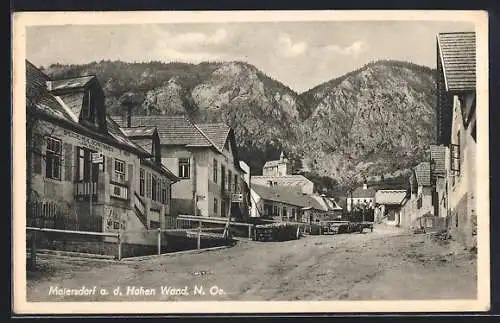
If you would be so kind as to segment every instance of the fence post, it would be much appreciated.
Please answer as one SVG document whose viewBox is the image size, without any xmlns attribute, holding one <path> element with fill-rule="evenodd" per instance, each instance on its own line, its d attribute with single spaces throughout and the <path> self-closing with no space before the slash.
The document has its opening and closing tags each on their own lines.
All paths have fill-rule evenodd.
<svg viewBox="0 0 500 323">
<path fill-rule="evenodd" d="M 161 253 L 161 228 L 158 228 L 157 241 L 158 251 L 158 255 L 162 254 Z"/>
<path fill-rule="evenodd" d="M 31 247 L 30 264 L 32 269 L 34 270 L 36 267 L 36 231 L 32 231 L 31 243 Z"/>
<path fill-rule="evenodd" d="M 203 222 L 199 221 L 198 229 L 197 242 L 197 248 L 198 250 L 201 249 L 201 229 L 202 223 Z"/>
<path fill-rule="evenodd" d="M 118 260 L 121 260 L 122 258 L 122 247 L 121 234 L 121 230 L 119 230 L 118 235 Z"/>
</svg>

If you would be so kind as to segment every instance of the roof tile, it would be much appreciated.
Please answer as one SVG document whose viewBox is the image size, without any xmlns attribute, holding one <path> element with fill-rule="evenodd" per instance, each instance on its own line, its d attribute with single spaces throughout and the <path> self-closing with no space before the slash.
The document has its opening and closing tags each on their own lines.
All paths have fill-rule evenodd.
<svg viewBox="0 0 500 323">
<path fill-rule="evenodd" d="M 475 90 L 476 84 L 476 78 L 475 74 L 476 64 L 476 37 L 474 32 L 457 32 L 455 33 L 440 33 L 438 36 L 438 44 L 448 91 L 462 91 Z"/>
<path fill-rule="evenodd" d="M 173 116 L 152 115 L 148 116 L 132 116 L 132 126 L 134 127 L 139 126 L 156 127 L 162 145 L 174 145 L 191 146 L 210 147 L 212 144 L 201 131 L 197 129 L 193 123 L 184 116 Z M 111 117 L 121 126 L 125 128 L 126 124 L 121 116 L 117 115 Z"/>
<path fill-rule="evenodd" d="M 407 194 L 407 190 L 378 190 L 375 195 L 375 203 L 379 204 L 394 205 L 401 204 Z"/>
</svg>

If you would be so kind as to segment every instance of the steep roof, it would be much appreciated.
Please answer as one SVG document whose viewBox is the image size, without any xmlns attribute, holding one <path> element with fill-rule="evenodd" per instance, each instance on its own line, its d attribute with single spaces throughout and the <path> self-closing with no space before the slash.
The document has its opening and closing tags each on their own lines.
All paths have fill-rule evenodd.
<svg viewBox="0 0 500 323">
<path fill-rule="evenodd" d="M 327 211 L 323 205 L 316 199 L 309 195 L 302 194 L 300 191 L 284 187 L 274 186 L 273 187 L 262 185 L 256 184 L 252 184 L 251 189 L 263 199 L 265 200 L 278 202 L 296 206 L 299 207 L 310 207 L 314 209 L 323 211 Z"/>
<path fill-rule="evenodd" d="M 202 131 L 205 135 L 209 137 L 219 150 L 223 150 L 231 129 L 230 127 L 223 123 L 206 123 L 202 124 L 196 124 Z"/>
<path fill-rule="evenodd" d="M 445 163 L 446 159 L 446 148 L 445 146 L 431 145 L 430 148 L 430 156 L 432 161 L 433 159 L 435 163 L 434 174 L 444 176 L 446 173 Z"/>
<path fill-rule="evenodd" d="M 152 126 L 147 127 L 143 126 L 144 127 L 133 127 L 127 128 L 129 127 L 124 128 L 122 127 L 121 129 L 126 136 L 129 137 L 149 137 L 153 136 L 156 130 L 156 127 L 152 127 Z"/>
<path fill-rule="evenodd" d="M 239 165 L 236 145 L 234 141 L 234 133 L 232 129 L 226 125 L 221 123 L 209 124 L 196 124 L 183 115 L 172 116 L 156 115 L 142 116 L 144 115 L 133 115 L 132 122 L 133 127 L 154 127 L 157 131 L 162 145 L 193 147 L 212 147 L 221 154 L 227 139 L 231 140 L 232 149 L 236 168 L 244 172 Z M 127 126 L 126 122 L 121 115 L 113 115 L 112 117 L 117 123 L 123 127 Z"/>
<path fill-rule="evenodd" d="M 430 163 L 428 162 L 421 162 L 421 163 L 417 165 L 414 169 L 414 171 L 417 183 L 420 186 L 430 186 L 431 184 Z"/>
<path fill-rule="evenodd" d="M 61 79 L 53 80 L 51 81 L 52 85 L 52 90 L 70 89 L 74 89 L 84 87 L 97 76 L 93 75 L 89 75 L 87 76 L 82 76 L 78 77 Z"/>
<path fill-rule="evenodd" d="M 203 133 L 197 126 L 184 116 L 167 116 L 159 115 L 141 116 L 137 115 L 132 118 L 133 126 L 146 127 L 156 127 L 159 135 L 161 144 L 166 145 L 197 146 L 195 147 L 209 147 L 214 145 Z M 126 125 L 123 121 L 121 116 L 111 116 L 121 127 L 126 127 Z"/>
<path fill-rule="evenodd" d="M 26 95 L 29 111 L 49 118 L 55 120 L 84 133 L 91 135 L 110 144 L 115 144 L 132 150 L 139 155 L 150 155 L 150 154 L 127 138 L 111 118 L 106 117 L 106 130 L 101 132 L 96 131 L 88 128 L 79 123 L 79 114 L 75 113 L 70 102 L 66 103 L 62 97 L 55 95 L 49 91 L 46 86 L 46 82 L 50 81 L 50 78 L 30 62 L 26 60 Z"/>
<path fill-rule="evenodd" d="M 443 68 L 446 87 L 446 91 L 474 91 L 476 86 L 476 36 L 474 32 L 454 32 L 452 33 L 441 33 L 437 35 L 439 53 Z"/>
<path fill-rule="evenodd" d="M 274 167 L 280 164 L 280 160 L 271 160 L 273 161 L 268 161 L 264 164 L 263 168 Z"/>
<path fill-rule="evenodd" d="M 352 192 L 352 197 L 355 198 L 374 198 L 376 192 L 373 188 L 369 187 L 368 186 L 365 190 L 362 186 L 358 187 Z M 347 196 L 350 197 L 350 196 L 351 195 Z"/>
<path fill-rule="evenodd" d="M 302 186 L 313 182 L 311 181 L 302 175 L 287 175 L 277 176 L 263 175 L 261 176 L 252 176 L 252 181 L 261 182 L 261 183 L 269 181 L 274 181 L 281 185 L 292 186 Z"/>
<path fill-rule="evenodd" d="M 379 204 L 392 205 L 397 205 L 402 203 L 407 194 L 407 190 L 378 190 L 375 195 L 375 203 Z"/>
</svg>

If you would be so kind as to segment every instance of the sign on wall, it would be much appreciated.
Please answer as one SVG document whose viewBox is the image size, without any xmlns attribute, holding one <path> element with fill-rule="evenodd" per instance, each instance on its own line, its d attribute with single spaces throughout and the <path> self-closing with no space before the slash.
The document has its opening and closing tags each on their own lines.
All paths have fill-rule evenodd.
<svg viewBox="0 0 500 323">
<path fill-rule="evenodd" d="M 111 152 L 113 152 L 114 148 L 108 145 L 93 139 L 87 137 L 80 134 L 76 133 L 66 130 L 64 130 L 64 135 L 78 140 L 80 145 L 95 150 L 105 150 Z"/>
<path fill-rule="evenodd" d="M 102 153 L 92 153 L 92 163 L 103 163 L 104 159 L 104 157 Z"/>
</svg>

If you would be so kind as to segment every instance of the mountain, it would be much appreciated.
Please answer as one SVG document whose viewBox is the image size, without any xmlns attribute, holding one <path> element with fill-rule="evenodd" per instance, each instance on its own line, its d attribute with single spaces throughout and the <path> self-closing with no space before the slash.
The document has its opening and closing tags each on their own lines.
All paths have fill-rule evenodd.
<svg viewBox="0 0 500 323">
<path fill-rule="evenodd" d="M 300 95 L 310 109 L 308 117 L 304 123 L 304 129 L 310 150 L 305 162 L 313 171 L 339 179 L 344 182 L 350 180 L 352 174 L 359 182 L 364 176 L 368 180 L 375 180 L 382 176 L 386 178 L 402 176 L 409 167 L 413 166 L 426 155 L 428 146 L 435 139 L 435 110 L 436 94 L 435 75 L 432 69 L 405 62 L 391 61 L 379 61 L 370 63 L 355 71 L 317 86 Z"/>
<path fill-rule="evenodd" d="M 300 95 L 280 82 L 269 77 L 252 65 L 244 62 L 205 62 L 198 64 L 153 62 L 145 63 L 128 63 L 117 61 L 102 61 L 81 65 L 67 65 L 55 64 L 45 68 L 46 74 L 57 78 L 96 74 L 104 89 L 108 111 L 113 114 L 122 113 L 121 101 L 132 98 L 136 106 L 134 114 L 163 114 L 168 115 L 185 114 L 197 122 L 222 121 L 234 128 L 242 158 L 249 164 L 253 173 L 258 174 L 265 161 L 278 158 L 282 149 L 287 153 L 296 169 L 312 178 L 320 187 L 333 188 L 339 183 L 348 183 L 365 177 L 370 180 L 379 180 L 381 175 L 387 178 L 402 176 L 407 168 L 414 165 L 425 153 L 425 149 L 434 137 L 434 120 L 435 84 L 433 71 L 428 68 L 408 63 L 393 61 L 374 62 L 343 76 L 319 85 Z"/>
</svg>

